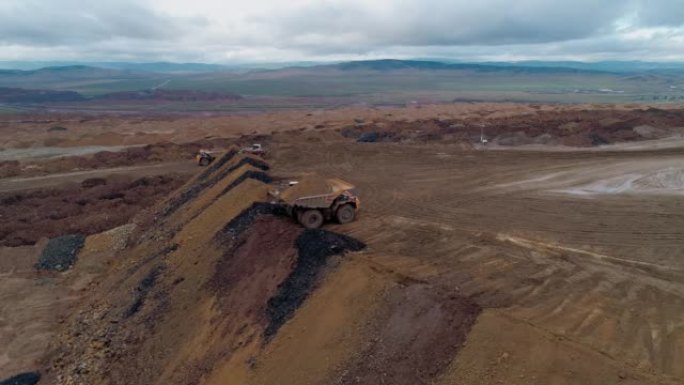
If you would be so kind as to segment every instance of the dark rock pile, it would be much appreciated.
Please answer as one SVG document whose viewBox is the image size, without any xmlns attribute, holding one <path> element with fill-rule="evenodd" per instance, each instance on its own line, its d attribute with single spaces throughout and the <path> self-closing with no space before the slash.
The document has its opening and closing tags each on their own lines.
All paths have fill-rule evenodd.
<svg viewBox="0 0 684 385">
<path fill-rule="evenodd" d="M 81 234 L 73 234 L 51 239 L 47 244 L 40 256 L 36 267 L 41 270 L 58 271 L 62 272 L 71 268 L 76 261 L 78 253 L 84 244 L 86 237 Z"/>
</svg>

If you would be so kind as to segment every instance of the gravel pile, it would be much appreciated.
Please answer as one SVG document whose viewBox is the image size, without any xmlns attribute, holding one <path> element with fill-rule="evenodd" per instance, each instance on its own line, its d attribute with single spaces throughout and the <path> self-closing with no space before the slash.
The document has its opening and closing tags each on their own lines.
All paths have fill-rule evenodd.
<svg viewBox="0 0 684 385">
<path fill-rule="evenodd" d="M 357 142 L 362 143 L 370 143 L 377 142 L 379 138 L 379 136 L 377 132 L 368 132 L 361 134 L 357 140 Z"/>
<path fill-rule="evenodd" d="M 73 235 L 67 235 L 49 240 L 40 256 L 36 267 L 42 270 L 59 271 L 61 272 L 70 269 L 76 261 L 78 253 L 84 245 L 86 237 L 80 233 Z"/>
<path fill-rule="evenodd" d="M 0 381 L 0 385 L 34 385 L 38 383 L 41 377 L 39 373 L 35 372 L 28 373 L 23 373 L 5 380 Z"/>
<path fill-rule="evenodd" d="M 296 239 L 296 247 L 298 251 L 298 257 L 295 268 L 279 287 L 278 293 L 268 301 L 267 314 L 269 321 L 264 333 L 267 338 L 274 336 L 278 330 L 293 314 L 313 290 L 319 274 L 326 265 L 329 257 L 342 254 L 351 251 L 359 251 L 365 248 L 365 244 L 351 237 L 319 229 L 307 229 Z"/>
</svg>

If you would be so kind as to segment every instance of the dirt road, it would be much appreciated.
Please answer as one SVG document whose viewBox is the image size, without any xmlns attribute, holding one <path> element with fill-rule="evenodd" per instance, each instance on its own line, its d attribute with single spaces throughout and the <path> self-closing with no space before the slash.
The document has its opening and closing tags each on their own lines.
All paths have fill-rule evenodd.
<svg viewBox="0 0 684 385">
<path fill-rule="evenodd" d="M 42 188 L 56 187 L 68 183 L 79 183 L 88 178 L 105 177 L 115 175 L 124 175 L 138 177 L 170 174 L 171 173 L 192 173 L 198 171 L 198 167 L 193 161 L 182 161 L 180 162 L 171 162 L 150 164 L 138 166 L 90 170 L 47 175 L 45 176 L 8 178 L 0 179 L 0 193 Z"/>
<path fill-rule="evenodd" d="M 425 279 L 423 271 L 435 271 L 428 279 L 431 284 L 474 298 L 485 310 L 469 341 L 453 368 L 453 377 L 446 373 L 442 383 L 508 383 L 512 375 L 533 383 L 611 383 L 626 379 L 644 383 L 684 378 L 684 265 L 684 203 L 681 194 L 684 183 L 681 176 L 684 159 L 681 150 L 589 152 L 459 151 L 443 146 L 319 143 L 312 145 L 284 145 L 275 155 L 279 173 L 290 176 L 303 170 L 346 179 L 356 184 L 363 203 L 361 217 L 355 224 L 335 228 L 368 242 L 372 253 L 366 258 L 395 273 Z M 408 258 L 413 263 L 396 264 L 397 256 Z M 520 349 L 521 340 L 530 348 Z M 617 185 L 622 188 L 600 188 Z"/>
</svg>

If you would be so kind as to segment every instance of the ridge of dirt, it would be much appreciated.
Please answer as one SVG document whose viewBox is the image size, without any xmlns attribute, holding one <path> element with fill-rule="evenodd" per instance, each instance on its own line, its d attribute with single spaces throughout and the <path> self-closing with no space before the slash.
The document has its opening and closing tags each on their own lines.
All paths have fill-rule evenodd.
<svg viewBox="0 0 684 385">
<path fill-rule="evenodd" d="M 362 244 L 348 237 L 327 232 L 306 232 L 293 221 L 285 216 L 281 206 L 260 202 L 265 196 L 264 176 L 271 178 L 261 171 L 242 171 L 254 165 L 237 159 L 232 163 L 227 159 L 218 166 L 201 174 L 168 200 L 179 207 L 191 203 L 205 194 L 213 196 L 213 202 L 202 205 L 201 212 L 191 218 L 160 203 L 159 212 L 168 214 L 146 229 L 142 237 L 123 251 L 107 277 L 95 290 L 106 292 L 107 296 L 95 296 L 66 326 L 52 352 L 47 376 L 54 380 L 59 372 L 61 381 L 99 382 L 106 379 L 115 383 L 194 383 L 212 371 L 214 366 L 225 360 L 252 352 L 258 355 L 268 329 L 274 336 L 277 322 L 284 323 L 303 302 L 329 257 L 360 248 Z M 210 186 L 224 179 L 232 180 L 235 187 L 216 197 Z M 181 227 L 173 234 L 161 231 L 172 222 Z M 85 353 L 76 358 L 74 348 L 66 349 L 62 346 L 81 346 Z M 129 362 L 147 356 L 144 363 L 133 365 Z M 80 363 L 85 363 L 90 370 L 81 370 Z M 259 179 L 250 178 L 255 172 Z M 201 187 L 193 189 L 193 182 Z"/>
<path fill-rule="evenodd" d="M 329 257 L 362 250 L 367 246 L 363 243 L 350 237 L 318 229 L 306 229 L 296 240 L 298 255 L 295 266 L 286 279 L 279 284 L 277 294 L 269 299 L 266 312 L 269 322 L 264 331 L 265 338 L 272 338 L 283 324 L 291 317 L 309 295 L 320 275 L 321 270 L 326 266 Z"/>
<path fill-rule="evenodd" d="M 420 119 L 413 121 L 398 121 L 387 119 L 345 127 L 338 130 L 342 136 L 364 143 L 383 142 L 429 142 L 433 141 L 450 142 L 477 143 L 483 133 L 493 143 L 506 146 L 515 146 L 533 144 L 558 145 L 588 147 L 617 143 L 638 141 L 680 135 L 684 126 L 684 110 L 680 109 L 665 110 L 654 108 L 647 109 L 609 110 L 587 109 L 576 111 L 559 110 L 555 111 L 538 111 L 518 115 L 499 117 L 480 116 L 476 117 L 471 116 L 458 119 Z"/>
<path fill-rule="evenodd" d="M 231 172 L 230 169 L 226 169 L 214 176 L 210 177 L 214 172 L 222 168 L 225 164 L 229 162 L 237 155 L 237 151 L 233 149 L 226 153 L 212 164 L 196 178 L 196 182 L 187 185 L 183 191 L 175 197 L 171 198 L 161 213 L 162 216 L 166 217 L 170 215 L 187 202 L 197 197 L 205 189 L 214 185 L 220 180 L 226 177 Z"/>
<path fill-rule="evenodd" d="M 273 183 L 273 179 L 267 173 L 260 171 L 248 170 L 242 174 L 222 191 L 221 194 L 224 194 L 239 185 L 246 180 L 249 179 L 257 180 L 267 184 Z"/>
</svg>

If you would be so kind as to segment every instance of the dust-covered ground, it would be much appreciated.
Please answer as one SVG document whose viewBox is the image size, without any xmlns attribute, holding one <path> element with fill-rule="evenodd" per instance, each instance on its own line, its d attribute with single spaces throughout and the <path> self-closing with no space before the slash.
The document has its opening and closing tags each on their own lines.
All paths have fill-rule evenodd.
<svg viewBox="0 0 684 385">
<path fill-rule="evenodd" d="M 338 267 L 331 266 L 293 316 L 262 344 L 260 326 L 268 317 L 262 308 L 282 286 L 273 281 L 286 278 L 296 255 L 292 242 L 300 232 L 289 222 L 259 219 L 232 251 L 213 245 L 215 232 L 255 200 L 266 200 L 268 187 L 252 179 L 238 187 L 232 185 L 242 171 L 261 171 L 240 163 L 220 180 L 198 169 L 196 194 L 174 194 L 180 205 L 152 227 L 156 232 L 132 240 L 138 247 L 127 251 L 116 269 L 105 270 L 111 255 L 88 239 L 83 261 L 91 260 L 87 283 L 108 270 L 107 286 L 90 285 L 98 299 L 79 292 L 74 299 L 64 277 L 80 277 L 78 260 L 72 273 L 36 277 L 30 270 L 40 245 L 2 250 L 0 262 L 8 286 L 19 274 L 26 280 L 4 289 L 3 313 L 24 301 L 35 304 L 2 325 L 17 334 L 29 332 L 20 324 L 34 312 L 42 330 L 64 322 L 50 310 L 62 301 L 86 299 L 90 307 L 74 307 L 69 316 L 84 323 L 58 327 L 64 341 L 74 342 L 74 348 L 60 346 L 65 361 L 52 361 L 51 378 L 58 378 L 61 364 L 76 378 L 116 378 L 138 383 L 318 384 L 386 383 L 407 384 L 684 384 L 684 153 L 679 110 L 620 107 L 489 105 L 381 110 L 339 110 L 305 114 L 300 111 L 243 118 L 263 125 L 254 133 L 267 136 L 272 178 L 295 179 L 312 174 L 343 179 L 355 184 L 362 203 L 357 221 L 347 225 L 329 224 L 326 229 L 351 236 L 368 245 L 365 252 L 341 257 Z M 7 376 L 23 371 L 42 370 L 40 349 L 54 336 L 49 332 L 26 348 L 4 334 L 13 347 L 0 362 L 0 373 Z M 84 345 L 98 368 L 81 369 L 71 360 Z M 141 301 L 133 317 L 122 319 L 133 296 Z M 102 348 L 110 355 L 99 361 L 95 357 L 102 339 L 118 345 Z M 239 128 L 202 131 L 239 138 Z M 125 290 L 111 293 L 117 307 L 111 307 L 105 288 L 115 289 L 125 280 Z M 102 326 L 106 337 L 70 335 L 90 332 Z M 163 139 L 181 138 L 181 120 L 169 123 L 179 130 Z M 476 144 L 483 130 L 491 141 L 486 147 Z M 21 207 L 8 215 L 16 219 L 28 209 Z M 195 140 L 196 131 L 190 130 L 182 138 Z M 164 290 L 146 288 L 148 280 Z M 89 190 L 78 186 L 77 197 Z M 159 368 L 162 376 L 145 368 Z"/>
<path fill-rule="evenodd" d="M 680 257 L 684 251 L 684 209 L 683 192 L 684 149 L 600 152 L 462 151 L 447 145 L 348 144 L 323 142 L 285 145 L 274 155 L 277 168 L 284 176 L 308 171 L 353 181 L 362 199 L 362 215 L 356 223 L 335 229 L 366 241 L 373 253 L 366 258 L 389 267 L 393 273 L 419 277 L 426 268 L 434 271 L 427 280 L 434 285 L 474 299 L 485 310 L 463 350 L 439 383 L 450 384 L 515 383 L 614 383 L 625 380 L 635 383 L 684 379 L 684 265 Z M 401 266 L 385 256 L 410 257 L 416 265 Z"/>
</svg>

